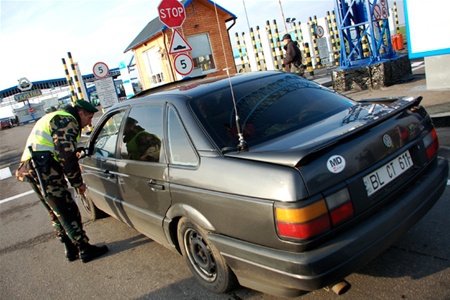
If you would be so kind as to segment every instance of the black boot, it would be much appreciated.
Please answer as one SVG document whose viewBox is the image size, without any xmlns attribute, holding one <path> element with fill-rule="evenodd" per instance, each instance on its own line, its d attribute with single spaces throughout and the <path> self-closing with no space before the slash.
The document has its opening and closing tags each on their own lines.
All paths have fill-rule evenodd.
<svg viewBox="0 0 450 300">
<path fill-rule="evenodd" d="M 68 236 L 64 235 L 65 236 L 59 236 L 60 241 L 65 245 L 65 255 L 68 260 L 68 261 L 72 261 L 76 260 L 79 256 L 79 254 L 78 247 L 74 245 Z"/>
<path fill-rule="evenodd" d="M 100 246 L 96 246 L 85 243 L 87 244 L 80 245 L 79 248 L 79 252 L 80 258 L 83 263 L 86 263 L 94 259 L 99 257 L 108 252 L 108 249 L 106 245 Z"/>
</svg>

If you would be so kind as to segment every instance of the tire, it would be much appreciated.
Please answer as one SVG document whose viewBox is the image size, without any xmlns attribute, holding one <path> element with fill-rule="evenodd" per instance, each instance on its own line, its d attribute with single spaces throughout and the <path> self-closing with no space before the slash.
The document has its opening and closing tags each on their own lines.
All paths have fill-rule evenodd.
<svg viewBox="0 0 450 300">
<path fill-rule="evenodd" d="M 84 210 L 87 214 L 89 218 L 93 221 L 103 218 L 107 216 L 107 214 L 101 210 L 97 208 L 90 198 L 85 195 L 78 195 L 79 201 Z"/>
<path fill-rule="evenodd" d="M 186 218 L 182 218 L 178 225 L 178 241 L 183 256 L 190 270 L 201 285 L 208 290 L 215 293 L 224 293 L 230 290 L 236 286 L 237 282 L 235 275 L 226 263 L 224 258 L 213 244 L 209 243 L 206 237 L 207 235 L 206 231 L 190 221 Z"/>
</svg>

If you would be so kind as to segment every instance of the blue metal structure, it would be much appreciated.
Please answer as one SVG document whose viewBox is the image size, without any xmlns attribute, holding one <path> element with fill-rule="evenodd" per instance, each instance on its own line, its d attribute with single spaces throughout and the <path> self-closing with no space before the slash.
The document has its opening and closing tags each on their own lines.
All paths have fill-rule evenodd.
<svg viewBox="0 0 450 300">
<path fill-rule="evenodd" d="M 389 12 L 387 0 L 335 0 L 335 4 L 339 34 L 341 38 L 340 61 L 340 67 L 343 69 L 368 66 L 395 57 L 396 53 L 392 46 L 388 20 Z"/>
</svg>

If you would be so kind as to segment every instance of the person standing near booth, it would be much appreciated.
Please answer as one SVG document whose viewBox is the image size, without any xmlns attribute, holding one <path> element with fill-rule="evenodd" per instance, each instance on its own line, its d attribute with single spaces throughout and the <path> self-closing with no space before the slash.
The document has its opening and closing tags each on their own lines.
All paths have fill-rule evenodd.
<svg viewBox="0 0 450 300">
<path fill-rule="evenodd" d="M 286 72 L 290 72 L 304 77 L 305 68 L 302 64 L 302 59 L 300 50 L 298 47 L 297 42 L 292 41 L 290 34 L 285 34 L 283 37 L 284 48 L 285 52 L 284 65 Z"/>
</svg>

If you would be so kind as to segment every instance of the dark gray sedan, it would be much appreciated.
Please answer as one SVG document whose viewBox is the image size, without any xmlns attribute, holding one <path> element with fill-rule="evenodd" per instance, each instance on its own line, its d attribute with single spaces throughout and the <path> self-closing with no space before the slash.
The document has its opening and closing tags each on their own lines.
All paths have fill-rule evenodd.
<svg viewBox="0 0 450 300">
<path fill-rule="evenodd" d="M 88 189 L 83 203 L 93 219 L 105 213 L 126 223 L 152 239 L 183 255 L 189 268 L 202 286 L 214 292 L 226 292 L 237 284 L 268 293 L 283 296 L 295 296 L 308 291 L 339 284 L 344 277 L 357 270 L 384 251 L 426 214 L 443 193 L 447 182 L 448 166 L 446 160 L 437 157 L 438 141 L 432 121 L 420 103 L 421 99 L 409 97 L 369 100 L 356 102 L 295 75 L 281 72 L 257 72 L 228 77 L 194 79 L 169 84 L 140 94 L 137 98 L 112 107 L 102 116 L 90 138 L 87 156 L 81 162 Z"/>
</svg>

